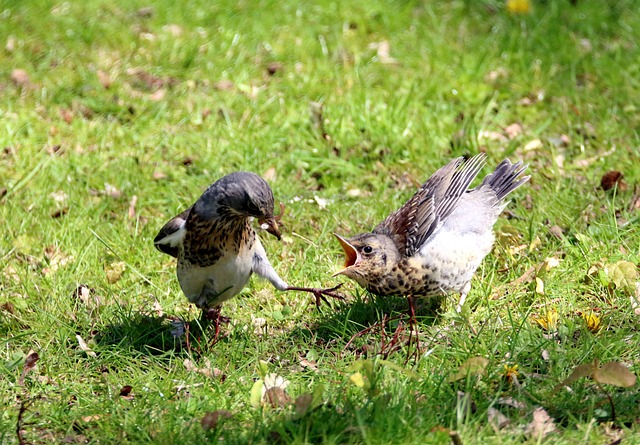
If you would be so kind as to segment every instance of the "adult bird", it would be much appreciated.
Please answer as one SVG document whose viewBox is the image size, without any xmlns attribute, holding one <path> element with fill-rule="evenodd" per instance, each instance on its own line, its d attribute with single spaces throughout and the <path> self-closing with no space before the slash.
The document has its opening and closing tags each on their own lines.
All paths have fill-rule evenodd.
<svg viewBox="0 0 640 445">
<path fill-rule="evenodd" d="M 241 291 L 254 273 L 270 281 L 275 288 L 281 291 L 302 291 L 314 293 L 318 307 L 321 299 L 326 301 L 326 297 L 343 298 L 334 292 L 339 286 L 329 289 L 321 289 L 289 286 L 277 273 L 269 262 L 264 248 L 251 223 L 255 218 L 263 229 L 280 239 L 278 221 L 282 215 L 274 216 L 274 197 L 271 189 L 265 180 L 252 172 L 235 172 L 221 178 L 208 187 L 193 205 L 173 218 L 164 225 L 154 240 L 154 245 L 162 252 L 177 258 L 177 275 L 180 286 L 187 299 L 201 309 L 208 319 L 216 320 L 216 338 L 219 331 L 221 305 Z"/>
<path fill-rule="evenodd" d="M 530 179 L 521 175 L 527 167 L 520 162 L 513 164 L 507 159 L 501 162 L 492 173 L 486 176 L 478 187 L 470 189 L 470 184 L 484 165 L 485 155 L 479 154 L 469 159 L 457 158 L 435 172 L 401 208 L 390 215 L 371 232 L 360 234 L 348 239 L 336 234 L 346 256 L 345 267 L 333 275 L 344 275 L 354 280 L 372 293 L 380 296 L 401 295 L 409 297 L 410 311 L 414 315 L 413 298 L 426 297 L 459 293 L 461 298 L 456 309 L 459 313 L 471 288 L 471 280 L 484 257 L 489 253 L 494 242 L 493 226 L 507 204 L 505 197 Z"/>
</svg>

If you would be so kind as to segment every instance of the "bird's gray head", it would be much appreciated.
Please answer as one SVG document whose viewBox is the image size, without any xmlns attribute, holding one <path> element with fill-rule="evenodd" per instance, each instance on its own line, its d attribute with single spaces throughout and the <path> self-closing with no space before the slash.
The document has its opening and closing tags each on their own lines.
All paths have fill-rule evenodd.
<svg viewBox="0 0 640 445">
<path fill-rule="evenodd" d="M 247 172 L 234 172 L 218 180 L 207 189 L 196 203 L 194 208 L 201 214 L 212 217 L 225 211 L 240 217 L 256 217 L 262 226 L 266 225 L 267 231 L 280 239 L 280 234 L 277 223 L 281 215 L 274 217 L 274 198 L 272 190 L 266 181 L 255 173 Z"/>
</svg>

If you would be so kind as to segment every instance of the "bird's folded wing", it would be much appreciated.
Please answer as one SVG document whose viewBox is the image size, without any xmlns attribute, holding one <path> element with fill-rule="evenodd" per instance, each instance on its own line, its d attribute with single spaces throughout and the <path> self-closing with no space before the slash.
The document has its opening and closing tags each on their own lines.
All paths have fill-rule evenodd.
<svg viewBox="0 0 640 445">
<path fill-rule="evenodd" d="M 398 246 L 399 250 L 407 256 L 412 256 L 435 231 L 455 207 L 460 198 L 465 192 L 484 164 L 485 155 L 481 153 L 465 161 L 461 158 L 457 158 L 435 172 L 406 204 L 388 217 L 374 229 L 374 233 L 382 233 L 392 237 Z"/>
<path fill-rule="evenodd" d="M 162 252 L 177 258 L 178 254 L 178 246 L 184 238 L 185 234 L 185 223 L 191 209 L 190 207 L 170 220 L 162 227 L 157 235 L 154 239 L 154 244 L 156 248 Z"/>
</svg>

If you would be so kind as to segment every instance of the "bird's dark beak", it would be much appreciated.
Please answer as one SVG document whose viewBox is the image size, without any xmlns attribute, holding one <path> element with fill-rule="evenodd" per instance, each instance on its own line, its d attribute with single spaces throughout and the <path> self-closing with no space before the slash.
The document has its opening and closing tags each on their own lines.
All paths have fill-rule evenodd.
<svg viewBox="0 0 640 445">
<path fill-rule="evenodd" d="M 334 273 L 332 276 L 336 276 L 345 273 L 351 266 L 355 265 L 359 258 L 357 250 L 344 238 L 334 233 L 334 236 L 337 238 L 345 253 L 345 261 L 344 268 Z"/>
<path fill-rule="evenodd" d="M 281 233 L 279 229 L 278 223 L 276 218 L 272 216 L 258 221 L 261 227 L 269 233 L 276 237 L 279 240 L 281 240 Z"/>
</svg>

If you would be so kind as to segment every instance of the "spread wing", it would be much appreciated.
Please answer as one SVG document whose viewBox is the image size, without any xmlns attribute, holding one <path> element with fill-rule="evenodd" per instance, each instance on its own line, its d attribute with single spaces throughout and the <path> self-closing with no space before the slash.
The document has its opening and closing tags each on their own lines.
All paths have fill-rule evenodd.
<svg viewBox="0 0 640 445">
<path fill-rule="evenodd" d="M 412 256 L 440 226 L 453 210 L 461 197 L 467 190 L 470 184 L 477 175 L 484 164 L 485 156 L 481 153 L 465 161 L 463 158 L 457 158 L 438 170 L 425 182 L 411 199 L 397 211 L 393 213 L 375 228 L 373 232 L 387 235 L 393 238 L 400 251 L 404 251 L 406 256 Z"/>
<path fill-rule="evenodd" d="M 187 218 L 192 208 L 192 206 L 167 222 L 160 230 L 154 240 L 154 246 L 162 252 L 177 258 L 179 250 L 179 246 L 182 242 L 185 236 L 185 226 Z"/>
</svg>

